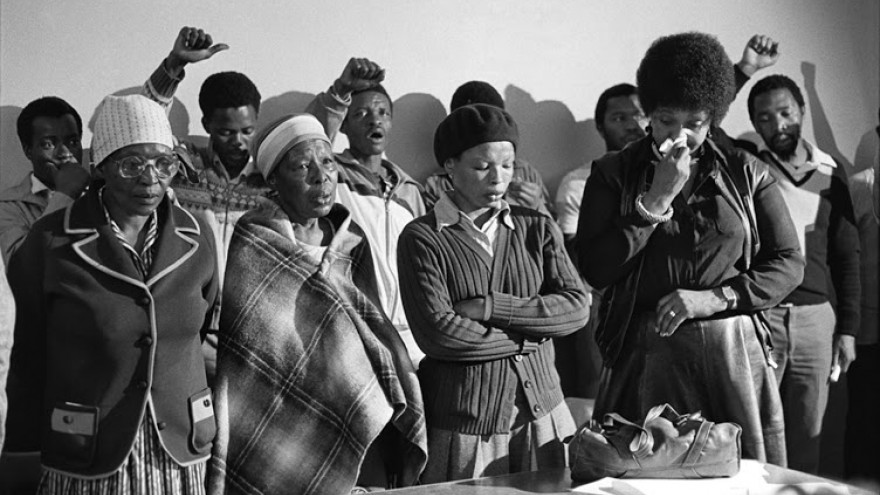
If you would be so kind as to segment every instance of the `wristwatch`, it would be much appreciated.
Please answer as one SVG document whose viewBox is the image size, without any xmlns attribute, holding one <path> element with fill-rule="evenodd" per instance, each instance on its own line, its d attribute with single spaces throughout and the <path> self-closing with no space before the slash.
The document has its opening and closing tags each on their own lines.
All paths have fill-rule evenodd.
<svg viewBox="0 0 880 495">
<path fill-rule="evenodd" d="M 728 311 L 736 308 L 738 300 L 737 293 L 729 286 L 722 286 L 714 289 L 714 291 L 717 297 L 726 303 L 726 307 L 725 310 Z"/>
</svg>

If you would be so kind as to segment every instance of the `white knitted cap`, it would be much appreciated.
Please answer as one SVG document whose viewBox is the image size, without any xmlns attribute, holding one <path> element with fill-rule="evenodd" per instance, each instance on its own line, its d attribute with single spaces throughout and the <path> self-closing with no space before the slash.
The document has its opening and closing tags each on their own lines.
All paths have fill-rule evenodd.
<svg viewBox="0 0 880 495">
<path fill-rule="evenodd" d="M 91 147 L 93 163 L 98 166 L 112 153 L 126 146 L 137 144 L 158 143 L 174 148 L 174 140 L 170 124 L 164 109 L 157 103 L 142 95 L 112 96 L 106 96 L 99 107 L 95 121 Z"/>
</svg>

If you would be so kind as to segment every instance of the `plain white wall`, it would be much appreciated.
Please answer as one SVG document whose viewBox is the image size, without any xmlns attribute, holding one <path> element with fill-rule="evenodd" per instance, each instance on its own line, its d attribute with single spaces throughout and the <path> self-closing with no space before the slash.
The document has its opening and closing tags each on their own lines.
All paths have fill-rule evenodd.
<svg viewBox="0 0 880 495">
<path fill-rule="evenodd" d="M 650 42 L 661 35 L 695 29 L 717 35 L 735 62 L 752 33 L 767 33 L 781 42 L 782 59 L 766 74 L 780 72 L 794 78 L 806 91 L 809 118 L 804 125 L 805 136 L 859 168 L 871 162 L 877 145 L 873 139 L 880 96 L 880 4 L 875 0 L 751 0 L 734 2 L 669 0 L 663 2 L 609 1 L 454 1 L 350 0 L 331 2 L 296 2 L 279 0 L 255 2 L 156 0 L 149 2 L 118 1 L 6 0 L 0 2 L 0 188 L 15 183 L 29 168 L 15 136 L 14 120 L 26 102 L 43 95 L 59 95 L 75 106 L 87 122 L 103 95 L 140 85 L 168 52 L 181 25 L 201 26 L 232 49 L 188 69 L 173 119 L 177 133 L 203 135 L 197 98 L 201 81 L 214 71 L 235 70 L 249 74 L 264 95 L 263 121 L 285 111 L 300 111 L 311 96 L 331 84 L 350 56 L 368 56 L 387 67 L 387 87 L 395 101 L 395 122 L 389 156 L 421 179 L 436 168 L 430 148 L 434 127 L 445 115 L 453 89 L 466 80 L 483 79 L 498 87 L 522 130 L 521 154 L 540 169 L 552 190 L 565 171 L 605 151 L 591 118 L 601 90 L 619 82 L 634 82 L 636 68 Z M 747 84 L 723 125 L 731 135 L 751 131 L 746 106 Z M 804 70 L 815 66 L 815 82 L 805 86 Z"/>
</svg>

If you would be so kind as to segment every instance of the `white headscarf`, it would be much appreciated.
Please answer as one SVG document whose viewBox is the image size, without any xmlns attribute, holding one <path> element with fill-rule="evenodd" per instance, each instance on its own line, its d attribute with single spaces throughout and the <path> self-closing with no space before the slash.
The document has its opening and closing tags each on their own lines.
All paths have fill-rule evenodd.
<svg viewBox="0 0 880 495">
<path fill-rule="evenodd" d="M 285 154 L 298 144 L 313 139 L 319 139 L 331 145 L 322 125 L 312 114 L 293 114 L 280 118 L 262 130 L 252 142 L 252 148 L 251 153 L 254 158 L 256 167 L 262 174 L 264 178 L 268 178 Z"/>
</svg>

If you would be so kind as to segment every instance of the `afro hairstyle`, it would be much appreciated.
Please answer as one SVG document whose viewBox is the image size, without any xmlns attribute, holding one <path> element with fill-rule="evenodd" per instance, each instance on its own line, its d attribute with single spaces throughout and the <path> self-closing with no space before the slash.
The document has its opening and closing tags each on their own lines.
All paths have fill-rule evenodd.
<svg viewBox="0 0 880 495">
<path fill-rule="evenodd" d="M 691 111 L 706 110 L 716 125 L 724 118 L 735 95 L 734 71 L 732 62 L 715 36 L 697 32 L 689 32 L 662 37 L 653 42 L 641 62 L 637 71 L 637 84 L 640 101 L 647 115 L 651 115 L 659 106 Z"/>
<path fill-rule="evenodd" d="M 212 74 L 202 84 L 199 95 L 199 103 L 203 116 L 208 117 L 217 109 L 236 108 L 251 105 L 258 114 L 260 109 L 261 95 L 252 81 L 246 75 L 236 72 L 229 71 Z"/>
<path fill-rule="evenodd" d="M 83 128 L 81 116 L 78 113 L 67 101 L 55 96 L 46 96 L 35 100 L 26 105 L 18 117 L 17 122 L 17 133 L 23 149 L 27 149 L 32 145 L 33 135 L 33 121 L 39 117 L 44 117 L 59 118 L 65 115 L 72 115 L 76 123 L 80 139 L 82 136 Z"/>
<path fill-rule="evenodd" d="M 752 88 L 748 97 L 748 108 L 750 121 L 754 121 L 754 101 L 758 96 L 771 91 L 779 89 L 785 89 L 789 90 L 800 108 L 804 108 L 805 104 L 804 98 L 798 85 L 791 79 L 786 76 L 777 74 L 768 76 L 757 82 Z"/>
</svg>

